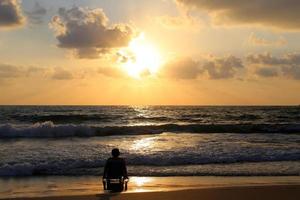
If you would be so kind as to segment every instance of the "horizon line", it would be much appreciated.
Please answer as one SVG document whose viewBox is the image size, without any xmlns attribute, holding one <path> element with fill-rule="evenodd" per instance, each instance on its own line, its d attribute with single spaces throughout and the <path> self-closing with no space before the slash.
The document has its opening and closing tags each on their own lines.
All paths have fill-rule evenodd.
<svg viewBox="0 0 300 200">
<path fill-rule="evenodd" d="M 228 106 L 228 107 L 232 106 L 236 107 L 240 106 L 251 107 L 268 106 L 272 107 L 287 106 L 300 106 L 300 104 L 80 104 L 82 105 L 78 104 L 0 104 L 0 106 L 46 106 L 71 106 L 95 106 L 108 106 L 106 107 L 113 106 L 133 106 L 131 107 L 138 106 L 175 106 L 173 107 L 180 106 L 192 107 L 195 106 L 212 106 L 210 107 L 217 106 L 215 107 L 219 106 L 221 107 L 224 106 Z"/>
</svg>

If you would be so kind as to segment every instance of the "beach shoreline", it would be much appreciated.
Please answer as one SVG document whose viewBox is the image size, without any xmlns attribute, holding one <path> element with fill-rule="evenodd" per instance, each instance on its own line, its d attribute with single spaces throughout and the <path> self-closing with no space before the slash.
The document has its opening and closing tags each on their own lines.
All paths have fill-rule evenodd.
<svg viewBox="0 0 300 200">
<path fill-rule="evenodd" d="M 41 197 L 32 197 L 28 198 L 24 197 L 20 198 L 7 198 L 2 200 L 59 200 L 112 200 L 125 199 L 123 200 L 137 199 L 141 199 L 146 200 L 155 199 L 159 200 L 164 199 L 169 200 L 186 199 L 184 200 L 200 199 L 200 198 L 204 200 L 209 199 L 217 199 L 230 200 L 241 199 L 246 200 L 261 199 L 266 200 L 270 199 L 275 200 L 279 200 L 283 199 L 288 200 L 295 200 L 299 198 L 300 192 L 300 185 L 262 185 L 258 186 L 242 186 L 220 187 L 201 188 L 195 189 L 182 189 L 171 191 L 162 191 L 158 192 L 156 191 L 150 192 L 112 193 L 96 194 L 71 196 L 63 196 Z"/>
<path fill-rule="evenodd" d="M 127 199 L 128 194 L 130 198 L 138 198 L 146 199 L 146 197 L 140 197 L 140 195 L 144 195 L 148 196 L 154 194 L 161 194 L 166 195 L 166 200 L 175 193 L 179 191 L 179 195 L 186 192 L 183 191 L 192 191 L 192 194 L 186 194 L 194 196 L 199 193 L 200 197 L 204 191 L 209 190 L 209 193 L 216 193 L 212 191 L 235 190 L 240 191 L 240 189 L 248 191 L 254 188 L 265 188 L 269 191 L 272 188 L 278 188 L 281 190 L 290 190 L 293 192 L 300 192 L 300 176 L 242 176 L 238 177 L 234 176 L 223 177 L 217 176 L 193 176 L 157 177 L 131 177 L 128 190 L 120 195 L 109 194 L 102 189 L 101 177 L 93 176 L 75 176 L 71 177 L 63 176 L 49 176 L 47 177 L 26 177 L 4 178 L 0 178 L 0 199 L 10 200 L 13 199 L 43 200 L 54 199 L 68 199 L 72 198 L 79 199 L 112 199 L 121 197 Z M 265 190 L 260 189 L 262 193 Z M 272 194 L 272 192 L 267 192 L 268 193 Z"/>
</svg>

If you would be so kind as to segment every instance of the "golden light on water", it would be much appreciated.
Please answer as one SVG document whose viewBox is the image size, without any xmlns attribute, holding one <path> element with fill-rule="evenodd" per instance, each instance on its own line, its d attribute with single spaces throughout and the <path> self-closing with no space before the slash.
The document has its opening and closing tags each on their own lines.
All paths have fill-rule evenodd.
<svg viewBox="0 0 300 200">
<path fill-rule="evenodd" d="M 128 47 L 125 49 L 120 50 L 119 53 L 123 59 L 123 63 L 121 64 L 123 68 L 127 73 L 130 76 L 134 78 L 139 78 L 143 75 L 153 75 L 157 73 L 159 69 L 159 68 L 162 64 L 162 59 L 160 54 L 157 48 L 155 45 L 146 40 L 145 35 L 143 32 L 140 36 L 131 41 Z"/>
<path fill-rule="evenodd" d="M 150 148 L 154 145 L 155 141 L 155 138 L 153 137 L 149 138 L 145 138 L 134 141 L 133 146 L 132 144 L 132 149 L 139 150 L 144 150 L 146 148 Z"/>
<path fill-rule="evenodd" d="M 149 177 L 132 177 L 130 180 L 130 182 L 139 187 L 141 187 L 150 182 L 151 182 L 152 179 Z"/>
</svg>

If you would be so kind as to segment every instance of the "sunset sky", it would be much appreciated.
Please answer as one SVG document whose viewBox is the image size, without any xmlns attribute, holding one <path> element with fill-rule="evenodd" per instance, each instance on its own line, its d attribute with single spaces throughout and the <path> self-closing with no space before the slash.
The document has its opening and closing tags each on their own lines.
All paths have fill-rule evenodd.
<svg viewBox="0 0 300 200">
<path fill-rule="evenodd" d="M 156 0 L 0 0 L 0 104 L 87 105 L 201 105 L 279 105 L 300 104 L 300 1 L 292 0 Z"/>
</svg>

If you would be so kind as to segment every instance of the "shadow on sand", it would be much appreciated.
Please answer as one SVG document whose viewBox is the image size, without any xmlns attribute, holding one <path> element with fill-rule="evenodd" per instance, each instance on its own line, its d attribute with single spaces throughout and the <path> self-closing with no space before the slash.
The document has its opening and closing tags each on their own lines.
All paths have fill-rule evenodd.
<svg viewBox="0 0 300 200">
<path fill-rule="evenodd" d="M 120 192 L 109 192 L 107 193 L 95 195 L 99 198 L 96 199 L 101 200 L 109 200 L 113 197 L 120 195 Z"/>
</svg>

